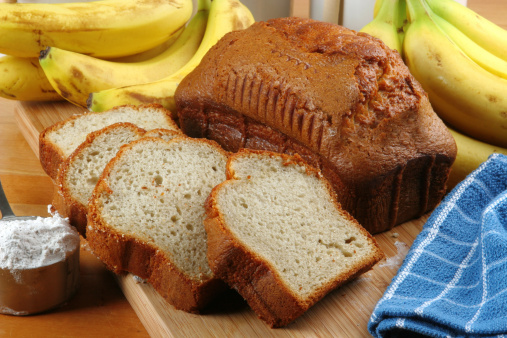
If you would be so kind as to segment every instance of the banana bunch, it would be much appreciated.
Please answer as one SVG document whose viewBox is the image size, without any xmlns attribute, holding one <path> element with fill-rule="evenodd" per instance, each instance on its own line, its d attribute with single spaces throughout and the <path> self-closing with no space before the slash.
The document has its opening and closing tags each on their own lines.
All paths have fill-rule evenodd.
<svg viewBox="0 0 507 338">
<path fill-rule="evenodd" d="M 94 109 L 102 105 L 111 107 L 119 104 L 162 101 L 158 96 L 167 94 L 170 102 L 179 81 L 197 65 L 208 49 L 229 31 L 246 28 L 255 21 L 249 9 L 236 0 L 198 0 L 197 13 L 191 18 L 192 0 L 104 0 L 99 2 L 56 4 L 0 4 L 0 12 L 3 16 L 0 22 L 0 52 L 11 55 L 0 59 L 0 70 L 7 69 L 7 76 L 0 77 L 0 96 L 8 99 L 49 101 L 65 99 L 77 105 L 86 107 L 90 93 L 101 93 L 111 89 L 135 91 L 137 85 L 154 83 L 163 79 L 168 83 L 169 92 L 158 90 L 154 92 L 152 99 L 141 92 L 133 95 L 138 100 L 126 102 L 122 97 L 108 103 L 103 103 L 99 96 L 95 101 Z"/>
<path fill-rule="evenodd" d="M 461 179 L 467 174 L 478 167 L 493 152 L 507 153 L 507 137 L 507 32 L 468 9 L 452 0 L 406 0 L 410 25 L 404 38 L 404 60 L 412 73 L 428 93 L 433 108 L 444 121 L 454 128 L 452 132 L 458 146 L 458 154 L 451 173 L 451 182 Z"/>
<path fill-rule="evenodd" d="M 172 111 L 175 112 L 174 95 L 175 91 L 180 81 L 194 69 L 200 62 L 209 49 L 219 41 L 225 34 L 234 30 L 240 30 L 249 27 L 254 21 L 252 14 L 243 4 L 237 0 L 214 0 L 211 4 L 205 32 L 202 41 L 197 50 L 190 60 L 182 67 L 172 74 L 156 81 L 134 85 L 103 90 L 90 94 L 87 103 L 88 109 L 92 111 L 104 111 L 116 106 L 128 104 L 158 103 Z"/>
<path fill-rule="evenodd" d="M 507 31 L 453 0 L 376 0 L 374 12 L 374 20 L 362 30 L 383 40 L 388 46 L 401 52 L 404 60 L 411 72 L 428 94 L 431 103 L 436 112 L 448 125 L 457 143 L 458 154 L 450 176 L 450 186 L 454 185 L 475 169 L 494 152 L 507 153 Z M 399 29 L 403 10 L 407 21 L 402 30 Z M 395 40 L 396 36 L 401 41 L 401 45 Z"/>
<path fill-rule="evenodd" d="M 432 106 L 443 120 L 460 131 L 481 141 L 507 148 L 507 32 L 452 0 L 407 0 L 407 5 L 410 24 L 404 39 L 404 59 L 412 73 L 428 93 Z M 486 38 L 491 44 L 483 43 Z M 495 36 L 496 40 L 491 40 L 491 36 Z"/>
<path fill-rule="evenodd" d="M 184 26 L 191 17 L 192 7 L 192 0 L 104 0 L 95 2 L 58 4 L 14 3 L 0 3 L 0 53 L 9 55 L 0 58 L 0 96 L 9 99 L 28 101 L 53 101 L 62 99 L 47 78 L 39 64 L 38 58 L 41 51 L 50 46 L 101 58 L 119 60 L 126 62 L 145 60 L 163 52 L 182 34 Z"/>
<path fill-rule="evenodd" d="M 174 73 L 188 62 L 196 52 L 200 45 L 207 25 L 210 4 L 210 0 L 199 0 L 197 12 L 176 40 L 166 48 L 166 50 L 155 56 L 146 60 L 137 62 L 122 62 L 105 60 L 74 52 L 54 47 L 49 47 L 41 53 L 39 60 L 43 71 L 50 83 L 59 94 L 67 100 L 77 105 L 86 106 L 86 102 L 90 93 L 109 89 L 150 82 L 166 77 Z"/>
</svg>

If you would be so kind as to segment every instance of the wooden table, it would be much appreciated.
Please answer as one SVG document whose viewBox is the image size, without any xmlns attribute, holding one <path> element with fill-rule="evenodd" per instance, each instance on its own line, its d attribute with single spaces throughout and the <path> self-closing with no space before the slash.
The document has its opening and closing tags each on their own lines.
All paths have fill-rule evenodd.
<svg viewBox="0 0 507 338">
<path fill-rule="evenodd" d="M 121 291 L 114 277 L 84 246 L 81 250 L 81 286 L 76 296 L 64 307 L 58 310 L 36 316 L 20 317 L 0 315 L 0 337 L 8 336 L 17 337 L 74 337 L 149 337 L 148 333 Z M 47 216 L 47 205 L 51 203 L 52 189 L 51 179 L 42 171 L 37 158 L 19 130 L 14 115 L 14 110 L 18 102 L 0 99 L 0 179 L 14 212 L 18 215 L 34 215 Z M 507 2 L 503 0 L 468 0 L 468 6 L 503 27 L 507 29 Z M 366 327 L 363 335 L 367 335 Z"/>
</svg>

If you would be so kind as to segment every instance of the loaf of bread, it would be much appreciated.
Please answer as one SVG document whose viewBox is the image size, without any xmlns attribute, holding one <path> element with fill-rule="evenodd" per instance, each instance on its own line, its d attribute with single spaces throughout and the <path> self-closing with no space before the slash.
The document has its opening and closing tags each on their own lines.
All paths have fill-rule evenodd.
<svg viewBox="0 0 507 338">
<path fill-rule="evenodd" d="M 90 198 L 88 213 L 87 239 L 93 252 L 115 273 L 129 272 L 146 280 L 175 308 L 191 312 L 198 312 L 226 286 L 223 282 L 215 278 L 208 265 L 206 255 L 207 239 L 203 221 L 205 215 L 204 202 L 213 187 L 225 179 L 225 167 L 228 154 L 214 142 L 181 137 L 167 142 L 159 138 L 143 138 L 125 145 L 107 165 Z"/>
<path fill-rule="evenodd" d="M 177 136 L 182 136 L 181 131 L 155 129 L 147 132 L 131 123 L 119 122 L 88 134 L 85 141 L 61 164 L 56 180 L 52 205 L 62 216 L 68 218 L 71 225 L 75 227 L 82 236 L 86 238 L 86 220 L 88 208 L 88 201 L 106 165 L 116 154 L 123 145 L 144 137 L 158 137 L 168 140 Z"/>
<path fill-rule="evenodd" d="M 339 202 L 371 233 L 378 233 L 430 211 L 438 204 L 445 193 L 448 174 L 456 155 L 456 145 L 451 135 L 433 110 L 423 89 L 410 73 L 397 52 L 390 49 L 379 40 L 363 33 L 358 33 L 337 25 L 300 18 L 282 18 L 253 24 L 249 29 L 228 33 L 208 52 L 198 67 L 181 82 L 175 94 L 180 128 L 191 137 L 204 137 L 215 140 L 227 150 L 234 152 L 242 148 L 261 149 L 290 154 L 298 153 L 309 163 L 322 171 L 338 193 Z"/>
<path fill-rule="evenodd" d="M 212 271 L 240 293 L 259 317 L 272 327 L 285 326 L 303 313 L 332 290 L 370 268 L 384 256 L 373 237 L 339 206 L 333 189 L 329 183 L 318 171 L 304 163 L 299 156 L 290 156 L 278 153 L 244 150 L 231 156 L 227 166 L 227 181 L 215 187 L 207 200 L 205 226 L 208 237 L 208 259 Z"/>
<path fill-rule="evenodd" d="M 161 128 L 172 130 L 179 130 L 178 126 L 171 118 L 171 113 L 160 105 L 154 104 L 149 105 L 131 106 L 128 105 L 116 107 L 106 112 L 89 112 L 72 116 L 45 129 L 39 136 L 39 156 L 42 167 L 47 174 L 55 181 L 60 164 L 85 140 L 87 135 L 92 132 L 103 128 L 109 125 L 120 122 L 128 122 L 146 130 Z"/>
</svg>

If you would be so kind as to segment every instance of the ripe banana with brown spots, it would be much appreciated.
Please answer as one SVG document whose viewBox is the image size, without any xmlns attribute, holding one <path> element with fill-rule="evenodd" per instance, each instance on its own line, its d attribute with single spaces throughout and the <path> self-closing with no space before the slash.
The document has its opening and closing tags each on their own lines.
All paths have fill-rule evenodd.
<svg viewBox="0 0 507 338">
<path fill-rule="evenodd" d="M 12 56 L 4 56 L 0 58 L 0 97 L 13 100 L 26 101 L 54 101 L 63 99 L 53 88 L 47 79 L 44 73 L 40 67 L 37 58 L 24 58 Z"/>
<path fill-rule="evenodd" d="M 192 13 L 192 0 L 104 0 L 103 1 L 50 4 L 38 3 L 0 3 L 0 53 L 10 55 L 24 57 L 38 57 L 40 51 L 50 46 L 102 58 L 112 58 L 135 54 L 148 50 L 166 41 L 188 21 Z"/>
<path fill-rule="evenodd" d="M 90 93 L 115 88 L 144 83 L 152 82 L 168 76 L 177 71 L 191 59 L 199 47 L 205 31 L 209 12 L 210 0 L 199 0 L 199 6 L 197 12 L 177 40 L 162 53 L 148 60 L 137 62 L 120 62 L 98 59 L 90 56 L 53 47 L 49 47 L 41 54 L 39 62 L 47 78 L 57 92 L 68 101 L 84 107 Z"/>
</svg>

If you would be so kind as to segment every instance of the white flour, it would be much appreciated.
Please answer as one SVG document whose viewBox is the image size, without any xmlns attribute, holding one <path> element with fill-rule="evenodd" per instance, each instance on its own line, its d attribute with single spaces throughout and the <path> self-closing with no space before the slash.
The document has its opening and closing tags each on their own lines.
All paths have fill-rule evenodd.
<svg viewBox="0 0 507 338">
<path fill-rule="evenodd" d="M 405 243 L 400 241 L 397 241 L 394 243 L 397 249 L 397 254 L 394 256 L 387 258 L 385 262 L 379 264 L 379 267 L 383 267 L 386 266 L 392 269 L 398 269 L 401 265 L 408 252 L 410 247 Z"/>
<path fill-rule="evenodd" d="M 12 270 L 17 269 L 30 269 L 49 265 L 65 259 L 66 253 L 74 250 L 79 244 L 80 239 L 77 231 L 69 225 L 68 220 L 61 217 L 57 212 L 53 217 L 43 218 L 39 217 L 35 220 L 22 221 L 16 220 L 0 222 L 0 268 Z"/>
</svg>

